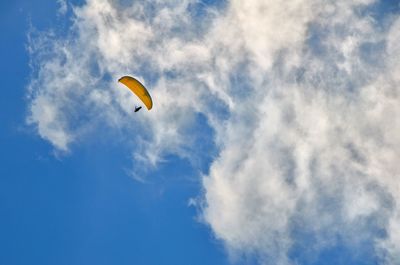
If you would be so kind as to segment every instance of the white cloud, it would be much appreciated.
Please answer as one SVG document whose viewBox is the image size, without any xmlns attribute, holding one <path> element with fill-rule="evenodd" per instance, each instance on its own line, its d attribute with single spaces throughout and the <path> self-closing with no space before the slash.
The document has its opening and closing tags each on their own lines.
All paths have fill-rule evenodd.
<svg viewBox="0 0 400 265">
<path fill-rule="evenodd" d="M 89 0 L 84 6 L 73 8 L 76 16 L 69 36 L 60 39 L 49 33 L 41 33 L 30 42 L 35 72 L 30 86 L 31 100 L 29 121 L 36 126 L 39 135 L 61 150 L 68 150 L 77 140 L 94 131 L 99 123 L 136 132 L 134 156 L 150 167 L 155 167 L 167 152 L 196 160 L 196 135 L 190 130 L 196 123 L 196 114 L 204 115 L 214 132 L 219 155 L 212 163 L 209 174 L 203 178 L 204 190 L 203 217 L 218 238 L 222 240 L 233 255 L 255 255 L 261 264 L 297 264 L 292 254 L 297 250 L 304 250 L 298 259 L 311 261 L 323 250 L 338 244 L 338 239 L 355 255 L 364 253 L 369 245 L 382 264 L 398 264 L 400 249 L 398 228 L 400 224 L 400 167 L 397 161 L 400 156 L 399 54 L 400 20 L 381 25 L 365 12 L 366 7 L 376 1 L 316 1 L 294 0 L 281 2 L 254 0 L 229 2 L 223 10 L 210 9 L 200 18 L 189 12 L 198 1 L 135 1 L 131 4 L 102 0 Z M 133 115 L 134 97 L 116 84 L 117 77 L 130 73 L 148 84 L 155 100 L 153 110 L 142 115 Z"/>
<path fill-rule="evenodd" d="M 65 15 L 67 13 L 68 9 L 68 7 L 67 0 L 57 0 L 58 5 L 59 3 L 59 8 L 58 13 L 62 15 Z"/>
</svg>

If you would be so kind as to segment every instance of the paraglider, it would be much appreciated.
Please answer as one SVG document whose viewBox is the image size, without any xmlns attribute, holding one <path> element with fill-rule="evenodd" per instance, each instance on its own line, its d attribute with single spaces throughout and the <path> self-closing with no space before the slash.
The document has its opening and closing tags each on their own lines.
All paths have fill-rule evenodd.
<svg viewBox="0 0 400 265">
<path fill-rule="evenodd" d="M 149 110 L 152 108 L 153 104 L 152 99 L 149 93 L 145 87 L 136 79 L 132 77 L 128 76 L 123 76 L 117 81 L 123 84 L 131 90 L 144 104 L 147 108 Z M 141 106 L 139 107 L 135 107 L 135 112 L 139 111 L 142 107 Z"/>
</svg>

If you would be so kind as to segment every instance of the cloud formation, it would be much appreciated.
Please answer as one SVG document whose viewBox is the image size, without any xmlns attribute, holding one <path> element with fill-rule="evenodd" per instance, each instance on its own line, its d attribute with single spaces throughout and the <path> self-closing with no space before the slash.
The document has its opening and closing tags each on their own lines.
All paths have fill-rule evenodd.
<svg viewBox="0 0 400 265">
<path fill-rule="evenodd" d="M 62 151 L 73 149 L 74 144 L 105 125 L 111 130 L 122 129 L 131 132 L 143 132 L 129 143 L 135 147 L 134 157 L 149 167 L 154 167 L 167 154 L 175 154 L 193 161 L 208 152 L 198 153 L 196 139 L 206 136 L 212 137 L 219 152 L 203 179 L 204 188 L 202 214 L 217 238 L 222 240 L 233 257 L 252 256 L 261 264 L 312 264 L 320 259 L 325 252 L 340 245 L 347 249 L 352 259 L 362 261 L 367 256 L 384 264 L 400 264 L 400 168 L 398 161 L 400 154 L 400 85 L 400 20 L 397 13 L 388 14 L 382 18 L 373 15 L 373 10 L 383 3 L 370 0 L 337 1 L 309 0 L 272 1 L 258 0 L 221 2 L 206 5 L 200 1 L 134 1 L 88 0 L 83 6 L 74 8 L 74 19 L 68 35 L 63 37 L 51 32 L 37 34 L 29 41 L 34 72 L 29 89 L 31 100 L 28 120 L 37 130 L 40 136 Z M 135 75 L 151 87 L 155 108 L 144 115 L 132 115 L 135 98 L 116 84 L 115 80 L 126 74 Z M 208 130 L 193 131 L 200 117 L 204 117 L 213 133 Z"/>
</svg>

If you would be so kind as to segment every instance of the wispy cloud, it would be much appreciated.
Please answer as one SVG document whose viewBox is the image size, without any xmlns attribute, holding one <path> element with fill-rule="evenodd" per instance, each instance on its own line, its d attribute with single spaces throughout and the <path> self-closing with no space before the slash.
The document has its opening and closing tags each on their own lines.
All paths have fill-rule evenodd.
<svg viewBox="0 0 400 265">
<path fill-rule="evenodd" d="M 67 13 L 68 9 L 68 7 L 67 0 L 57 0 L 57 2 L 59 5 L 59 9 L 58 11 L 60 15 L 65 15 Z"/>
<path fill-rule="evenodd" d="M 31 96 L 29 122 L 36 127 L 39 135 L 61 150 L 73 149 L 74 142 L 96 131 L 99 124 L 113 128 L 122 128 L 136 135 L 131 144 L 136 147 L 132 154 L 149 167 L 156 166 L 165 154 L 172 153 L 190 159 L 197 159 L 195 136 L 211 132 L 202 130 L 194 134 L 192 129 L 198 122 L 199 115 L 206 119 L 218 150 L 218 157 L 212 162 L 208 176 L 203 176 L 204 192 L 203 218 L 234 256 L 255 255 L 261 264 L 311 264 L 318 259 L 318 254 L 339 244 L 350 250 L 354 256 L 367 254 L 385 264 L 398 264 L 400 252 L 400 194 L 400 168 L 398 161 L 400 154 L 400 102 L 399 98 L 400 68 L 400 21 L 396 13 L 382 21 L 369 14 L 369 8 L 380 3 L 371 0 L 337 1 L 295 0 L 280 2 L 259 0 L 220 2 L 215 6 L 199 5 L 199 1 L 124 1 L 88 0 L 84 6 L 74 8 L 74 22 L 67 37 L 49 33 L 40 33 L 29 42 L 35 72 L 29 90 Z M 144 115 L 132 115 L 135 98 L 114 82 L 124 74 L 135 75 L 151 87 L 155 108 Z"/>
</svg>

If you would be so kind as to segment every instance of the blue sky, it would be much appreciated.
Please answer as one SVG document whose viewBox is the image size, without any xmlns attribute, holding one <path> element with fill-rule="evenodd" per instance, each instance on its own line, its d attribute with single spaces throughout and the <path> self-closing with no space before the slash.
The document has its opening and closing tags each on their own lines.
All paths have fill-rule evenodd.
<svg viewBox="0 0 400 265">
<path fill-rule="evenodd" d="M 29 58 L 26 48 L 30 25 L 40 30 L 47 29 L 59 23 L 67 23 L 56 15 L 58 7 L 53 1 L 43 1 L 39 4 L 31 1 L 14 1 L 0 4 L 0 26 L 3 33 L 1 44 L 1 81 L 4 94 L 1 98 L 1 127 L 0 132 L 1 144 L 0 191 L 1 211 L 0 232 L 0 263 L 12 265 L 23 264 L 203 264 L 227 264 L 222 245 L 216 241 L 206 227 L 196 220 L 196 208 L 187 206 L 189 199 L 198 195 L 200 184 L 194 171 L 182 160 L 171 157 L 170 161 L 152 173 L 151 179 L 145 184 L 135 181 L 124 170 L 130 166 L 129 154 L 122 144 L 111 137 L 102 137 L 83 144 L 70 155 L 59 157 L 53 155 L 53 148 L 34 134 L 25 124 L 27 108 L 26 87 L 30 77 Z"/>
<path fill-rule="evenodd" d="M 0 78 L 3 95 L 0 100 L 0 265 L 51 264 L 268 264 L 287 265 L 319 264 L 400 265 L 400 187 L 398 158 L 400 154 L 400 97 L 400 35 L 399 2 L 392 0 L 289 1 L 279 4 L 275 1 L 171 1 L 167 2 L 90 0 L 82 1 L 19 0 L 0 4 Z M 148 86 L 154 101 L 154 110 L 133 113 L 134 106 L 141 102 L 116 82 L 119 77 L 127 74 L 135 76 Z"/>
</svg>

